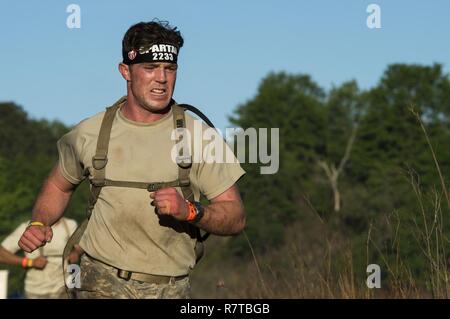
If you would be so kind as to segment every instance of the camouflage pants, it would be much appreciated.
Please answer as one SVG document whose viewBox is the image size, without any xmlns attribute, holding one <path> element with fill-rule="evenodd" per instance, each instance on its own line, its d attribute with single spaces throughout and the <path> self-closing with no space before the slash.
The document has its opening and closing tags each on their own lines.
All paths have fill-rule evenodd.
<svg viewBox="0 0 450 319">
<path fill-rule="evenodd" d="M 68 297 L 65 287 L 62 287 L 58 292 L 49 294 L 37 294 L 26 292 L 25 291 L 25 295 L 27 299 L 67 299 Z"/>
<path fill-rule="evenodd" d="M 74 298 L 85 299 L 101 299 L 105 298 L 118 299 L 186 299 L 190 298 L 190 286 L 189 277 L 185 278 L 165 284 L 150 283 L 133 280 L 125 280 L 117 276 L 117 269 L 103 263 L 83 254 L 81 261 L 81 288 L 75 288 Z"/>
</svg>

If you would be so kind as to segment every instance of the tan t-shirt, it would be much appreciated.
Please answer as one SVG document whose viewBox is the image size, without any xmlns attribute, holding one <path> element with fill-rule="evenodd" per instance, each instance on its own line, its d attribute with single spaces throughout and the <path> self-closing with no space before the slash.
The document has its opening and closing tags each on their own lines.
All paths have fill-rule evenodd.
<svg viewBox="0 0 450 319">
<path fill-rule="evenodd" d="M 25 256 L 33 259 L 41 255 L 47 257 L 47 263 L 44 269 L 41 270 L 32 268 L 27 271 L 25 281 L 25 292 L 31 294 L 40 295 L 44 295 L 56 293 L 65 285 L 64 281 L 62 265 L 62 254 L 67 241 L 78 225 L 75 220 L 62 218 L 58 223 L 52 226 L 53 236 L 52 241 L 41 248 L 31 253 L 25 253 Z M 11 253 L 15 253 L 20 250 L 18 242 L 29 223 L 22 223 L 0 244 Z"/>
<path fill-rule="evenodd" d="M 177 221 L 169 216 L 160 217 L 156 214 L 147 190 L 143 189 L 116 187 L 104 187 L 101 191 L 88 226 L 80 242 L 80 246 L 91 256 L 118 268 L 130 271 L 161 275 L 177 276 L 187 274 L 195 264 L 195 254 L 194 250 L 196 239 L 192 232 L 192 227 L 189 223 Z M 178 179 L 178 166 L 171 158 L 171 151 L 176 142 L 171 139 L 173 124 L 172 111 L 158 121 L 147 124 L 135 122 L 125 118 L 119 109 L 114 119 L 109 143 L 108 160 L 105 174 L 107 179 L 120 181 L 153 182 L 171 181 Z M 62 137 L 57 143 L 60 157 L 59 163 L 63 175 L 70 183 L 77 184 L 87 177 L 92 178 L 92 158 L 95 153 L 99 130 L 105 111 L 81 122 L 70 132 Z M 193 163 L 190 173 L 190 180 L 196 201 L 202 192 L 209 200 L 218 196 L 230 187 L 245 173 L 237 161 L 231 164 L 217 163 Z M 194 118 L 186 113 L 186 128 L 194 135 Z M 229 147 L 222 141 L 222 147 Z M 203 147 L 208 147 L 205 140 Z"/>
</svg>

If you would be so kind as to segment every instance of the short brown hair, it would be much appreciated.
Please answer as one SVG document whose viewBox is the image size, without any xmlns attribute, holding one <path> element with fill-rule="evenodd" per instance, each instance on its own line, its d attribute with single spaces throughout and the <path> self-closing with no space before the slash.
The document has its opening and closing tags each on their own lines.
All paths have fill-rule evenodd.
<svg viewBox="0 0 450 319">
<path fill-rule="evenodd" d="M 165 21 L 154 20 L 150 22 L 140 22 L 130 27 L 125 34 L 122 43 L 122 53 L 124 60 L 129 51 L 133 50 L 137 50 L 142 46 L 146 46 L 159 43 L 169 44 L 173 45 L 179 49 L 183 46 L 184 42 L 183 38 L 177 28 L 170 26 L 169 22 Z"/>
</svg>

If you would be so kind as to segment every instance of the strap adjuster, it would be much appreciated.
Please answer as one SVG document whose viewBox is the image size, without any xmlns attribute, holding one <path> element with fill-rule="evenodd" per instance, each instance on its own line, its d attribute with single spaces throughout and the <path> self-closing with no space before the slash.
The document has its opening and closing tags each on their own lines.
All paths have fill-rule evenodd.
<svg viewBox="0 0 450 319">
<path fill-rule="evenodd" d="M 106 155 L 94 155 L 92 158 L 92 163 L 93 167 L 97 170 L 99 170 L 103 169 L 106 165 L 108 161 L 108 159 Z"/>
<path fill-rule="evenodd" d="M 106 185 L 106 180 L 104 179 L 96 179 L 94 178 L 90 180 L 91 184 L 94 186 L 98 187 L 102 187 Z"/>
<path fill-rule="evenodd" d="M 186 187 L 190 185 L 190 181 L 188 177 L 187 179 L 180 179 L 179 182 L 179 187 Z"/>
<path fill-rule="evenodd" d="M 158 190 L 162 187 L 163 183 L 164 182 L 157 182 L 153 183 L 150 183 L 147 188 L 148 191 L 150 192 L 154 192 Z"/>
<path fill-rule="evenodd" d="M 119 269 L 118 272 L 117 276 L 120 278 L 125 280 L 128 281 L 131 279 L 132 273 L 132 272 Z"/>
<path fill-rule="evenodd" d="M 178 166 L 185 169 L 191 167 L 192 163 L 192 156 L 188 155 L 179 155 L 177 156 L 176 157 L 176 162 Z"/>
</svg>

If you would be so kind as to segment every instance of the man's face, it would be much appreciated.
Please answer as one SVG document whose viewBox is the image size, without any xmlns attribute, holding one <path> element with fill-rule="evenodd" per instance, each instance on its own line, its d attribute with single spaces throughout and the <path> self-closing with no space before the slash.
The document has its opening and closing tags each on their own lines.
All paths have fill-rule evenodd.
<svg viewBox="0 0 450 319">
<path fill-rule="evenodd" d="M 162 62 L 154 62 L 152 63 L 142 63 L 131 65 L 129 66 L 130 72 L 130 81 L 132 94 L 138 103 L 143 107 L 151 111 L 159 111 L 165 108 L 169 103 L 173 95 L 177 71 L 177 64 Z"/>
</svg>

